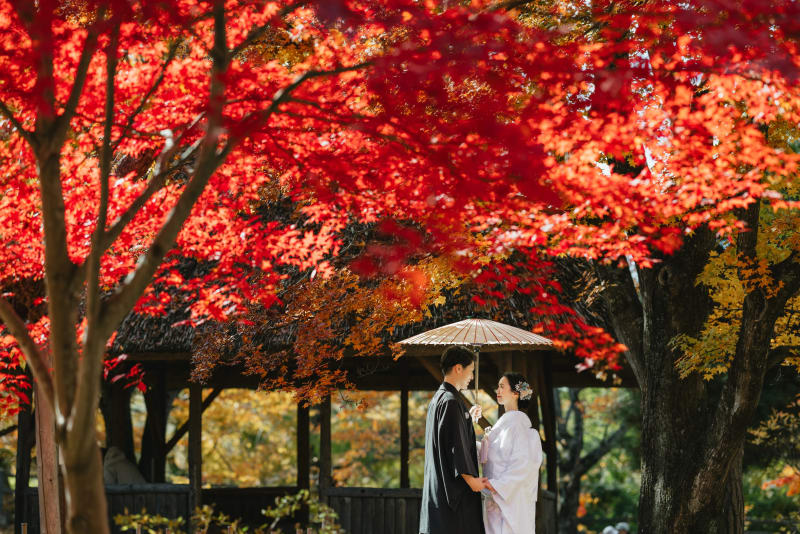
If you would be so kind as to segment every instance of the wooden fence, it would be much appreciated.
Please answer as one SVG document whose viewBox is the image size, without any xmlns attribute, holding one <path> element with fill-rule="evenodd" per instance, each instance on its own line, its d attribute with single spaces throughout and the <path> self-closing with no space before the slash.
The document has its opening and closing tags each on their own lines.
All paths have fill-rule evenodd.
<svg viewBox="0 0 800 534">
<path fill-rule="evenodd" d="M 339 522 L 349 534 L 418 534 L 421 500 L 421 489 L 341 488 L 325 489 L 323 497 L 339 516 Z M 109 520 L 114 534 L 119 533 L 112 520 L 113 516 L 127 512 L 138 513 L 144 509 L 150 514 L 157 514 L 168 518 L 189 517 L 192 504 L 190 485 L 145 484 L 141 485 L 119 485 L 106 487 L 109 507 Z M 268 522 L 260 511 L 273 505 L 276 497 L 297 492 L 296 487 L 254 488 L 218 487 L 202 489 L 202 503 L 213 505 L 216 512 L 221 512 L 232 518 L 241 518 L 245 524 L 256 526 Z M 537 534 L 556 534 L 556 502 L 554 493 L 541 490 L 537 507 Z M 28 534 L 39 534 L 38 496 L 36 488 L 31 488 L 26 492 L 24 517 L 17 519 L 17 523 L 28 523 Z"/>
<path fill-rule="evenodd" d="M 337 512 L 340 524 L 346 532 L 353 534 L 369 533 L 396 534 L 418 534 L 421 497 L 421 489 L 331 488 L 324 491 L 328 504 Z"/>
<path fill-rule="evenodd" d="M 325 489 L 324 496 L 331 507 L 337 512 L 341 526 L 350 534 L 417 534 L 419 530 L 419 519 L 421 503 L 421 490 L 417 489 L 340 488 Z M 537 505 L 537 534 L 556 534 L 556 501 L 554 493 L 542 490 Z"/>
<path fill-rule="evenodd" d="M 113 534 L 120 533 L 112 518 L 118 514 L 131 513 L 138 513 L 143 510 L 152 515 L 160 515 L 171 519 L 181 517 L 188 520 L 193 508 L 193 502 L 190 485 L 156 484 L 145 484 L 141 485 L 106 485 L 109 513 L 109 522 Z M 295 487 L 248 488 L 226 487 L 202 489 L 202 502 L 213 505 L 216 512 L 221 512 L 233 518 L 242 518 L 246 524 L 261 525 L 268 521 L 260 512 L 273 505 L 276 497 L 295 493 L 299 490 Z M 38 498 L 37 488 L 29 488 L 25 494 L 25 503 L 23 517 L 16 520 L 16 524 L 27 523 L 29 534 L 40 534 Z"/>
</svg>

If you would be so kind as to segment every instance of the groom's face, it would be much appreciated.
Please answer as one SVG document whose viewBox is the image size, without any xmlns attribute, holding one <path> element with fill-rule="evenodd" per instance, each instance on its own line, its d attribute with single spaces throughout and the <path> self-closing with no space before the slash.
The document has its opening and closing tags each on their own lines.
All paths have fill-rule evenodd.
<svg viewBox="0 0 800 534">
<path fill-rule="evenodd" d="M 469 366 L 464 367 L 458 364 L 455 369 L 457 372 L 457 378 L 459 385 L 460 390 L 468 389 L 471 382 L 473 378 L 474 369 L 475 365 L 474 362 L 467 365 Z"/>
</svg>

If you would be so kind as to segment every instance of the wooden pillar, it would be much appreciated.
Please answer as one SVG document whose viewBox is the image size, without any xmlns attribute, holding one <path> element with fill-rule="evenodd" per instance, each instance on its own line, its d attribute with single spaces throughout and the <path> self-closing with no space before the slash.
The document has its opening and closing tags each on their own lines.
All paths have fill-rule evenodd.
<svg viewBox="0 0 800 534">
<path fill-rule="evenodd" d="M 189 513 L 193 513 L 195 507 L 201 506 L 202 502 L 202 388 L 200 384 L 191 383 L 189 387 L 189 404 L 188 453 L 189 481 L 191 489 L 192 509 Z"/>
<path fill-rule="evenodd" d="M 332 423 L 331 418 L 331 398 L 328 394 L 320 405 L 320 475 L 319 473 L 320 499 L 326 500 L 325 492 L 333 485 L 332 470 L 332 448 L 331 427 Z"/>
<path fill-rule="evenodd" d="M 309 489 L 310 485 L 310 426 L 309 407 L 299 403 L 297 407 L 297 437 L 296 441 L 297 453 L 297 485 L 299 489 Z"/>
<path fill-rule="evenodd" d="M 29 486 L 30 479 L 31 451 L 35 441 L 35 433 L 34 418 L 31 404 L 21 406 L 18 414 L 16 471 L 15 484 L 15 501 L 14 530 L 15 534 L 21 534 L 21 525 L 22 521 L 30 522 L 30 518 L 25 518 L 25 495 Z"/>
<path fill-rule="evenodd" d="M 155 378 L 144 396 L 147 412 L 145 428 L 142 438 L 140 469 L 147 480 L 153 483 L 165 483 L 166 459 L 167 450 L 166 445 L 167 407 L 166 372 L 162 364 L 151 371 Z"/>
<path fill-rule="evenodd" d="M 547 459 L 547 489 L 558 496 L 557 479 L 557 469 L 558 461 L 556 443 L 555 426 L 554 390 L 552 372 L 552 355 L 549 353 L 544 356 L 543 367 L 544 387 L 542 393 L 542 410 L 545 436 L 544 449 Z"/>
<path fill-rule="evenodd" d="M 498 381 L 502 375 L 508 372 L 514 371 L 513 364 L 513 357 L 512 353 L 507 352 L 497 353 L 495 361 L 497 364 L 499 372 Z M 498 418 L 502 416 L 505 412 L 504 406 L 500 405 L 498 407 Z"/>
<path fill-rule="evenodd" d="M 42 534 L 58 534 L 64 531 L 64 507 L 62 503 L 62 487 L 58 458 L 58 451 L 55 439 L 55 420 L 53 407 L 43 398 L 37 385 L 35 389 L 35 396 L 37 400 L 35 412 L 38 488 L 40 527 Z"/>
<path fill-rule="evenodd" d="M 124 454 L 127 459 L 135 463 L 136 459 L 134 447 L 133 430 L 130 403 L 132 390 L 123 387 L 122 382 L 110 383 L 104 380 L 101 387 L 100 409 L 104 420 L 106 433 L 105 447 L 109 448 L 113 446 L 119 448 Z"/>
<path fill-rule="evenodd" d="M 527 360 L 526 371 L 524 374 L 530 385 L 533 393 L 528 408 L 528 414 L 534 427 L 539 429 L 541 425 L 540 412 L 539 413 L 540 401 L 540 397 L 544 389 L 543 367 L 542 356 L 540 353 L 527 353 Z"/>
<path fill-rule="evenodd" d="M 409 390 L 405 386 L 400 393 L 401 397 L 400 412 L 400 488 L 410 488 L 409 467 L 409 458 L 410 452 L 409 441 L 410 437 L 409 430 L 409 408 L 408 404 L 409 398 Z"/>
</svg>

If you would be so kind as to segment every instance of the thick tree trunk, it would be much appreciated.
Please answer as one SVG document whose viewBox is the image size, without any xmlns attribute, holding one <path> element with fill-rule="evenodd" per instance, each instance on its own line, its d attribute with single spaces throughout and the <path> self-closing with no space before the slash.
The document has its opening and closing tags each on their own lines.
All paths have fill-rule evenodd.
<svg viewBox="0 0 800 534">
<path fill-rule="evenodd" d="M 712 470 L 706 469 L 706 452 L 710 441 L 707 431 L 710 410 L 700 405 L 687 406 L 686 398 L 695 393 L 696 385 L 674 383 L 671 387 L 657 388 L 656 399 L 649 395 L 643 399 L 642 464 L 642 481 L 639 506 L 639 528 L 641 532 L 671 534 L 701 532 L 705 534 L 740 534 L 744 532 L 744 509 L 741 465 L 742 447 L 730 453 L 735 460 L 723 479 L 717 479 Z M 708 503 L 699 511 L 691 510 L 690 501 L 694 499 L 693 488 L 699 480 L 711 476 L 718 491 L 709 496 Z"/>
<path fill-rule="evenodd" d="M 766 354 L 777 313 L 765 313 L 766 305 L 755 293 L 748 294 L 743 303 L 741 331 L 729 372 L 724 376 L 706 383 L 697 372 L 681 379 L 675 361 L 683 354 L 671 343 L 678 334 L 696 336 L 703 327 L 712 304 L 704 288 L 696 283 L 696 278 L 706 264 L 713 242 L 708 232 L 695 235 L 679 253 L 665 261 L 663 265 L 640 273 L 643 326 L 640 359 L 644 364 L 639 378 L 642 394 L 642 483 L 639 507 L 639 530 L 651 534 L 676 534 L 702 532 L 706 534 L 738 534 L 744 532 L 744 515 L 741 472 L 742 452 L 747 427 L 759 400 L 766 364 Z M 738 243 L 743 255 L 753 243 Z M 755 239 L 754 231 L 746 239 Z M 773 311 L 783 308 L 778 303 Z"/>
</svg>

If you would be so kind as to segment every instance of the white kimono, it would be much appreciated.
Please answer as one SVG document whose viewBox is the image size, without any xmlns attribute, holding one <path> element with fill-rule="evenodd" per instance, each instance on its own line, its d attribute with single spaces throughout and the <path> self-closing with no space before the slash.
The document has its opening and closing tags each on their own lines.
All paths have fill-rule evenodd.
<svg viewBox="0 0 800 534">
<path fill-rule="evenodd" d="M 490 431 L 484 443 L 488 442 L 488 456 L 484 450 L 480 457 L 487 459 L 484 469 L 484 474 L 497 493 L 493 494 L 485 500 L 485 518 L 486 534 L 535 534 L 535 509 L 538 492 L 539 472 L 543 457 L 541 441 L 538 431 L 531 427 L 531 421 L 524 412 L 513 410 L 502 415 Z"/>
</svg>

